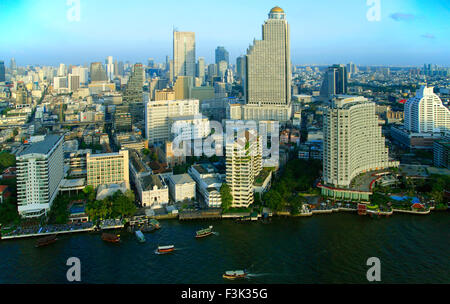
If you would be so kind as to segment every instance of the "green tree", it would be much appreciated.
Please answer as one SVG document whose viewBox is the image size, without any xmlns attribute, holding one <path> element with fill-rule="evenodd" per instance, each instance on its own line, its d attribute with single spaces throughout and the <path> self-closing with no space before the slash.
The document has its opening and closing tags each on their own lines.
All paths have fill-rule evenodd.
<svg viewBox="0 0 450 304">
<path fill-rule="evenodd" d="M 16 160 L 15 155 L 7 152 L 1 152 L 0 155 L 0 167 L 1 171 L 5 170 L 6 168 L 11 167 L 16 165 Z"/>
<path fill-rule="evenodd" d="M 281 211 L 285 205 L 285 202 L 279 192 L 273 189 L 272 189 L 265 193 L 263 197 L 265 203 L 268 207 L 274 211 Z"/>
<path fill-rule="evenodd" d="M 221 198 L 222 202 L 222 209 L 225 210 L 225 211 L 230 209 L 232 205 L 233 199 L 233 198 L 231 194 L 231 189 L 229 185 L 225 183 L 223 183 L 220 189 Z"/>
</svg>

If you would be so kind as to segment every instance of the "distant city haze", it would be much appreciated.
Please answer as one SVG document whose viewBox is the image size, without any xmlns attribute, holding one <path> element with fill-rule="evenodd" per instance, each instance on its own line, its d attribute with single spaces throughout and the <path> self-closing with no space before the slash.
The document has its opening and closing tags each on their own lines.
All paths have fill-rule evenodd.
<svg viewBox="0 0 450 304">
<path fill-rule="evenodd" d="M 133 0 L 125 2 L 117 0 L 80 0 L 79 21 L 67 17 L 73 5 L 68 5 L 66 0 L 0 0 L 0 24 L 2 31 L 0 38 L 0 60 L 7 62 L 14 56 L 18 65 L 38 64 L 43 65 L 56 65 L 62 62 L 69 64 L 82 64 L 99 61 L 110 55 L 120 60 L 146 63 L 148 58 L 153 58 L 158 62 L 165 62 L 166 55 L 173 56 L 173 30 L 195 32 L 197 58 L 204 57 L 207 63 L 213 63 L 216 46 L 223 46 L 230 52 L 230 63 L 235 63 L 236 57 L 244 54 L 254 39 L 261 39 L 261 25 L 267 18 L 268 11 L 275 5 L 282 7 L 291 27 L 291 52 L 292 64 L 325 64 L 353 62 L 360 65 L 373 65 L 420 66 L 427 62 L 450 67 L 450 25 L 450 1 L 446 0 L 380 0 L 380 21 L 371 21 L 367 14 L 374 7 L 365 0 L 325 0 L 315 1 L 281 0 L 274 1 L 248 0 L 207 1 L 203 0 L 185 1 L 177 0 L 173 1 Z"/>
</svg>

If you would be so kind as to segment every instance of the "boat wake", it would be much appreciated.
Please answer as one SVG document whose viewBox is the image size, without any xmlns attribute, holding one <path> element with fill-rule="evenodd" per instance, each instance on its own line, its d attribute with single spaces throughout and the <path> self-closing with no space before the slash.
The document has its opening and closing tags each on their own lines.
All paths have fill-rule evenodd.
<svg viewBox="0 0 450 304">
<path fill-rule="evenodd" d="M 218 233 L 220 232 L 213 232 L 211 233 L 217 236 L 221 235 Z"/>
<path fill-rule="evenodd" d="M 248 276 L 246 277 L 251 278 L 255 278 L 267 276 L 271 275 L 273 274 L 267 273 L 262 273 L 258 274 L 250 273 L 246 275 Z"/>
</svg>

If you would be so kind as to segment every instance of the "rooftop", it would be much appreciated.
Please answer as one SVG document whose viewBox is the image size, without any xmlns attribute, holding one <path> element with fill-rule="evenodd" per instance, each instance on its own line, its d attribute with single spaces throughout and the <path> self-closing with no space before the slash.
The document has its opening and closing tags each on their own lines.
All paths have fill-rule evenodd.
<svg viewBox="0 0 450 304">
<path fill-rule="evenodd" d="M 18 156 L 21 156 L 29 154 L 43 154 L 45 155 L 49 153 L 60 139 L 62 139 L 62 136 L 54 134 L 50 134 L 52 135 L 47 135 L 44 140 L 36 142 L 32 144 L 23 150 Z"/>
<path fill-rule="evenodd" d="M 159 190 L 160 189 L 164 187 L 163 183 L 161 181 L 160 177 L 156 175 L 149 175 L 142 178 L 142 183 L 143 189 L 144 191 L 153 190 L 154 186 L 157 186 Z"/>
<path fill-rule="evenodd" d="M 181 184 L 192 183 L 195 181 L 187 174 L 182 174 L 178 175 L 174 175 L 170 177 L 174 184 Z"/>
</svg>

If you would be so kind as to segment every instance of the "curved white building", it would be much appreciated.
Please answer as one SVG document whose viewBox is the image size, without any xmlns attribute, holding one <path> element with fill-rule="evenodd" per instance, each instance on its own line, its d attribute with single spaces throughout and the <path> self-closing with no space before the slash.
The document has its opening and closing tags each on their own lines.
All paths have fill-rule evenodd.
<svg viewBox="0 0 450 304">
<path fill-rule="evenodd" d="M 395 166 L 398 166 L 398 162 L 390 162 L 388 150 L 385 144 L 385 139 L 382 134 L 381 126 L 378 123 L 378 118 L 375 112 L 375 103 L 369 102 L 366 98 L 357 96 L 341 96 L 332 100 L 331 106 L 324 111 L 324 124 L 323 131 L 324 135 L 323 158 L 323 178 L 326 185 L 332 185 L 336 187 L 349 187 L 353 178 L 363 173 Z"/>
<path fill-rule="evenodd" d="M 441 133 L 450 132 L 450 110 L 443 105 L 441 100 L 433 91 L 433 87 L 422 86 L 416 93 L 415 97 L 409 99 L 405 105 L 404 109 L 405 113 L 404 127 L 409 131 L 416 133 Z"/>
</svg>

